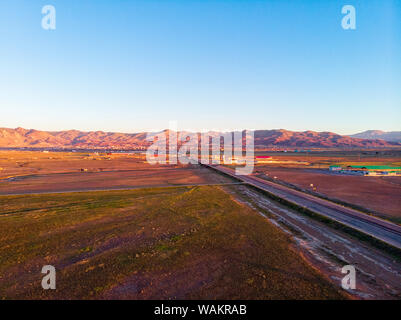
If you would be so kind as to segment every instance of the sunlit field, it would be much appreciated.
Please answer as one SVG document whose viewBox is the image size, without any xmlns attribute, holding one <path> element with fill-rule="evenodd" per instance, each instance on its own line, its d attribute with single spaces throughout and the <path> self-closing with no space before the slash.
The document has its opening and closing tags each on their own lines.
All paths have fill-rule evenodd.
<svg viewBox="0 0 401 320">
<path fill-rule="evenodd" d="M 110 299 L 153 299 L 157 298 L 170 299 L 194 298 L 207 299 L 341 299 L 346 297 L 309 265 L 292 248 L 290 239 L 281 231 L 256 212 L 235 200 L 220 187 L 205 186 L 199 187 L 158 188 L 140 190 L 11 196 L 0 196 L 0 299 Z M 43 290 L 41 286 L 41 267 L 49 264 L 55 266 L 57 273 L 57 290 Z"/>
</svg>

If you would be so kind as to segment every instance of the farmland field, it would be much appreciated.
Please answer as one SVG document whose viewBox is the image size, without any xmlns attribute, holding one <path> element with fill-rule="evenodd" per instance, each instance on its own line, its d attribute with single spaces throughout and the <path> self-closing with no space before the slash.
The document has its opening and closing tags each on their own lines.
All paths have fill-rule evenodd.
<svg viewBox="0 0 401 320">
<path fill-rule="evenodd" d="M 0 194 L 9 194 L 93 190 L 130 188 L 141 187 L 225 183 L 232 181 L 222 176 L 212 173 L 208 170 L 197 166 L 167 165 L 151 165 L 145 162 L 145 156 L 141 154 L 127 155 L 110 155 L 102 154 L 98 155 L 83 153 L 51 152 L 50 153 L 34 152 L 0 151 Z"/>
<path fill-rule="evenodd" d="M 307 169 L 295 168 L 269 167 L 262 170 L 271 177 L 275 177 L 279 180 L 285 181 L 307 190 L 312 190 L 310 183 L 315 187 L 317 192 L 330 198 L 341 200 L 346 202 L 364 207 L 378 213 L 378 215 L 401 222 L 401 177 L 369 177 L 331 174 L 326 170 Z"/>
<path fill-rule="evenodd" d="M 317 193 L 330 199 L 337 200 L 364 208 L 368 211 L 376 215 L 401 224 L 401 176 L 380 177 L 356 176 L 341 174 L 335 174 L 328 171 L 328 167 L 333 164 L 344 165 L 356 165 L 360 164 L 369 165 L 380 165 L 401 166 L 401 156 L 398 152 L 394 151 L 387 154 L 377 156 L 373 154 L 369 155 L 363 155 L 355 153 L 337 153 L 332 154 L 322 153 L 321 154 L 301 155 L 294 154 L 286 156 L 280 155 L 273 155 L 273 163 L 261 164 L 256 165 L 255 169 L 255 173 L 280 182 L 288 183 L 304 190 Z"/>
<path fill-rule="evenodd" d="M 300 244 L 294 229 L 281 229 L 269 218 L 262 216 L 266 202 L 257 195 L 251 195 L 252 201 L 242 195 L 247 186 L 232 185 L 234 180 L 197 165 L 151 165 L 147 163 L 144 154 L 119 154 L 71 152 L 0 151 L 0 299 L 187 299 L 328 299 L 349 298 L 336 281 L 340 267 L 326 268 L 342 259 L 326 257 L 333 260 L 326 267 L 312 257 L 325 255 L 324 251 L 312 253 Z M 326 167 L 333 161 L 358 161 L 355 155 L 325 155 L 305 156 L 292 154 L 273 157 L 278 163 L 256 165 L 254 174 L 287 183 L 306 190 L 311 182 L 322 195 L 365 207 L 393 220 L 398 218 L 400 188 L 399 177 L 357 177 L 329 174 Z M 57 289 L 45 291 L 41 286 L 43 265 L 54 265 L 57 271 Z M 340 249 L 326 239 L 321 239 L 325 250 L 340 250 L 343 257 L 348 248 Z M 390 290 L 397 289 L 396 280 L 387 274 L 376 281 L 388 281 Z M 376 260 L 393 268 L 391 260 L 376 253 Z M 397 163 L 397 157 L 391 155 L 382 159 L 374 157 L 377 161 Z M 360 252 L 364 252 L 357 240 L 347 239 Z M 372 290 L 379 297 L 392 297 L 391 293 Z M 360 279 L 361 288 L 366 288 L 370 281 Z M 269 210 L 278 210 L 275 204 L 269 204 Z M 355 263 L 364 263 L 365 258 L 358 257 Z M 310 230 L 302 230 L 306 240 Z M 324 226 L 316 225 L 314 230 L 323 230 Z M 366 271 L 374 274 L 379 271 L 373 269 Z"/>
<path fill-rule="evenodd" d="M 281 231 L 252 209 L 238 202 L 221 187 L 213 186 L 197 187 L 158 188 L 123 191 L 111 191 L 13 196 L 0 196 L 0 299 L 75 299 L 129 299 L 176 299 L 189 298 L 212 299 L 331 299 L 347 298 L 307 263 L 292 248 L 290 239 Z M 57 272 L 57 289 L 45 291 L 41 287 L 41 267 L 48 264 L 55 265 Z"/>
</svg>

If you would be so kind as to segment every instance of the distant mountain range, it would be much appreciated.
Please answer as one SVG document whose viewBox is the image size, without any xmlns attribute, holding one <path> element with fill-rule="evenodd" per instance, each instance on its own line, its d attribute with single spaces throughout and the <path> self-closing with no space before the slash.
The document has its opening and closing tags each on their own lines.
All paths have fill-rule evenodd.
<svg viewBox="0 0 401 320">
<path fill-rule="evenodd" d="M 125 133 L 106 132 L 100 131 L 84 132 L 75 130 L 61 131 L 54 132 L 20 128 L 13 129 L 5 128 L 0 128 L 0 147 L 7 148 L 58 148 L 93 149 L 136 149 L 145 148 L 152 143 L 146 140 L 146 132 L 129 134 Z M 344 136 L 329 132 L 319 132 L 309 131 L 299 132 L 284 130 L 255 130 L 255 148 L 260 149 L 268 147 L 292 147 L 305 148 L 309 147 L 322 148 L 384 148 L 401 147 L 401 140 L 396 142 L 373 138 L 363 139 L 355 136 Z M 220 134 L 217 132 L 211 132 L 212 137 Z"/>
<path fill-rule="evenodd" d="M 354 138 L 369 139 L 381 139 L 386 141 L 395 142 L 401 142 L 401 131 L 383 132 L 385 131 L 377 130 L 370 130 L 352 135 L 349 136 Z"/>
</svg>

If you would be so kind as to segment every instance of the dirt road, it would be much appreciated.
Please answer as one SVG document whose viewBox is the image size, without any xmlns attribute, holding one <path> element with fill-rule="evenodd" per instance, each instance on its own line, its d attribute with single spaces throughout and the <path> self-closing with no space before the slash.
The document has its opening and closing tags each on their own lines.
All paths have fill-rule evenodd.
<svg viewBox="0 0 401 320">
<path fill-rule="evenodd" d="M 334 230 L 330 226 L 303 215 L 267 198 L 255 190 L 251 189 L 245 185 L 224 187 L 230 192 L 241 202 L 253 208 L 286 233 L 294 240 L 294 248 L 297 252 L 329 278 L 336 285 L 341 287 L 341 280 L 344 276 L 341 271 L 342 267 L 346 265 L 353 265 L 356 269 L 356 289 L 347 291 L 352 295 L 362 299 L 401 299 L 401 263 L 391 256 L 360 241 L 338 230 Z"/>
</svg>

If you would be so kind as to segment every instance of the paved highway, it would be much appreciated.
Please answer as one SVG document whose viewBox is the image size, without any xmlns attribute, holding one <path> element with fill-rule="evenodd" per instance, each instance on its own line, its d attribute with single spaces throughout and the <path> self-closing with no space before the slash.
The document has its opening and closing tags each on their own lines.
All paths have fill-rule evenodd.
<svg viewBox="0 0 401 320">
<path fill-rule="evenodd" d="M 400 249 L 401 249 L 401 226 L 395 224 L 338 204 L 278 184 L 252 176 L 235 175 L 233 169 L 218 165 L 204 165 L 255 187 L 261 189 L 286 200 L 294 203 L 333 220 L 369 235 Z"/>
</svg>

